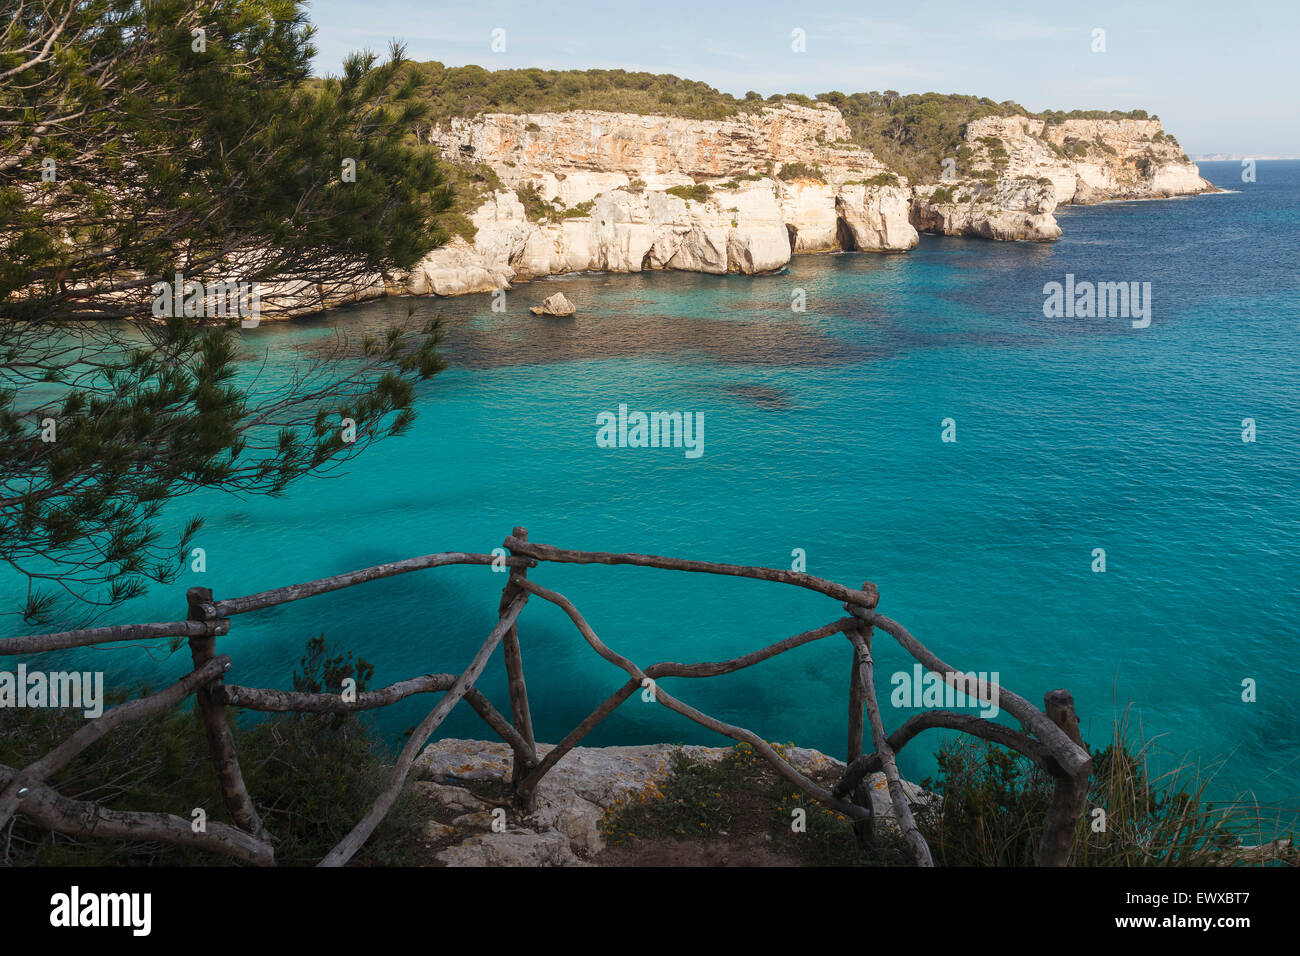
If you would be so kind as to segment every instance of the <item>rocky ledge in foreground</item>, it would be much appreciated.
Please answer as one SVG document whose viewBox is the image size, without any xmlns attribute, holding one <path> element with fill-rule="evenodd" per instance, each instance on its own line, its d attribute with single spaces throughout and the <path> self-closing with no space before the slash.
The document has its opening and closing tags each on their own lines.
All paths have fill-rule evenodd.
<svg viewBox="0 0 1300 956">
<path fill-rule="evenodd" d="M 513 752 L 502 742 L 445 738 L 432 744 L 417 758 L 416 767 L 427 778 L 413 785 L 434 809 L 434 818 L 425 825 L 426 838 L 442 841 L 451 836 L 453 842 L 433 858 L 446 866 L 589 866 L 591 858 L 605 847 L 600 827 L 608 809 L 652 793 L 670 776 L 673 754 L 679 751 L 694 761 L 720 761 L 732 749 L 663 744 L 596 748 L 575 748 L 559 761 L 538 787 L 536 812 L 522 820 L 513 809 L 505 809 L 505 832 L 493 832 L 495 802 L 472 793 L 510 782 Z M 843 763 L 810 748 L 786 747 L 781 750 L 796 768 L 809 775 L 843 768 Z M 893 827 L 894 813 L 882 773 L 867 778 L 878 826 Z M 933 796 L 907 782 L 903 785 L 912 804 L 923 804 Z M 539 743 L 538 752 L 542 757 L 554 747 Z"/>
</svg>

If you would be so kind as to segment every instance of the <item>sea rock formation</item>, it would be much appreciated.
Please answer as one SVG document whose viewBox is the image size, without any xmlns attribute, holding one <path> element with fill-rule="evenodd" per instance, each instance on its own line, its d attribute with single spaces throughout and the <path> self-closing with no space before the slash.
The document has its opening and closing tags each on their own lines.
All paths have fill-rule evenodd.
<svg viewBox="0 0 1300 956">
<path fill-rule="evenodd" d="M 1082 204 L 1109 200 L 1165 198 L 1215 191 L 1173 138 L 1164 132 L 1159 120 L 1115 119 L 1067 119 L 1055 124 L 1021 115 L 977 119 L 966 126 L 965 139 L 972 153 L 971 168 L 977 171 L 993 171 L 1001 178 L 1050 179 L 1060 204 Z"/>
<path fill-rule="evenodd" d="M 1049 180 L 1017 179 L 999 179 L 992 184 L 976 180 L 919 187 L 915 189 L 911 205 L 911 222 L 920 231 L 952 236 L 971 236 L 999 240 L 1054 240 L 1062 234 L 1053 212 L 1056 207 L 1055 188 Z"/>
<path fill-rule="evenodd" d="M 572 316 L 576 311 L 576 306 L 560 291 L 544 299 L 541 306 L 529 308 L 533 314 L 542 314 L 560 317 Z"/>
<path fill-rule="evenodd" d="M 439 820 L 431 821 L 426 833 L 432 839 L 453 841 L 434 857 L 447 866 L 582 866 L 604 847 L 600 826 L 608 809 L 652 792 L 670 773 L 672 755 L 679 749 L 695 760 L 721 760 L 730 749 L 662 744 L 637 746 L 573 749 L 559 761 L 538 786 L 536 811 L 524 820 L 508 816 L 504 832 L 492 832 L 490 805 L 459 784 L 487 781 L 503 782 L 510 780 L 513 758 L 508 745 L 493 741 L 446 739 L 431 743 L 416 760 L 416 767 L 433 779 L 416 784 L 438 809 Z M 866 780 L 878 826 L 897 826 L 883 774 L 877 773 Z M 782 751 L 795 767 L 805 773 L 832 768 L 842 769 L 844 764 L 815 750 L 793 747 Z M 907 798 L 916 807 L 935 798 L 912 783 L 903 782 Z M 553 748 L 540 743 L 537 751 L 542 757 Z"/>
<path fill-rule="evenodd" d="M 487 114 L 448 122 L 423 133 L 448 162 L 487 171 L 492 184 L 468 215 L 474 238 L 455 237 L 420 261 L 406 276 L 379 277 L 339 290 L 305 289 L 288 311 L 298 313 L 395 293 L 452 295 L 508 289 L 517 281 L 583 271 L 634 272 L 654 269 L 753 274 L 779 272 L 794 254 L 849 250 L 885 253 L 911 250 L 921 232 L 1002 240 L 1053 240 L 1061 234 L 1053 212 L 1061 204 L 1182 196 L 1214 190 L 1157 120 L 1068 119 L 1055 122 L 1018 115 L 982 118 L 968 124 L 949 182 L 911 185 L 854 142 L 841 112 L 828 104 L 782 103 L 721 121 L 583 110 L 532 114 Z"/>
<path fill-rule="evenodd" d="M 470 217 L 476 231 L 474 243 L 454 242 L 430 255 L 413 272 L 410 288 L 442 294 L 509 286 L 512 281 L 586 270 L 633 272 L 649 269 L 755 274 L 783 269 L 794 252 L 828 251 L 847 247 L 875 251 L 906 251 L 918 240 L 909 221 L 906 186 L 865 150 L 849 142 L 850 133 L 838 109 L 787 104 L 720 121 L 588 111 L 539 114 L 489 114 L 434 129 L 429 135 L 449 162 L 487 164 L 502 183 Z M 530 219 L 518 191 L 532 191 L 551 213 Z"/>
</svg>

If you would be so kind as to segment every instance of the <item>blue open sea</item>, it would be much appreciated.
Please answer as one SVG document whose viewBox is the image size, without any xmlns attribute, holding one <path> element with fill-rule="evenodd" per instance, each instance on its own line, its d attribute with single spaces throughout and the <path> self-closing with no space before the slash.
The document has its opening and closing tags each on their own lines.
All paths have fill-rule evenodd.
<svg viewBox="0 0 1300 956">
<path fill-rule="evenodd" d="M 1201 164 L 1225 195 L 1060 209 L 1063 239 L 1050 245 L 925 237 L 910 255 L 801 255 L 779 276 L 587 275 L 518 285 L 499 314 L 488 295 L 422 302 L 446 318 L 448 369 L 422 388 L 412 431 L 374 447 L 335 478 L 305 480 L 280 499 L 195 495 L 172 508 L 173 519 L 205 513 L 207 569 L 118 609 L 105 623 L 183 618 L 185 587 L 204 584 L 224 598 L 436 550 L 491 551 L 518 524 L 537 542 L 590 550 L 638 551 L 785 568 L 803 548 L 809 572 L 855 586 L 868 579 L 880 587 L 880 607 L 955 667 L 998 673 L 1003 684 L 1036 702 L 1057 686 L 1073 692 L 1087 738 L 1102 746 L 1126 706 L 1165 759 L 1200 765 L 1219 799 L 1241 795 L 1271 806 L 1300 807 L 1300 649 L 1295 614 L 1300 569 L 1300 162 L 1259 162 L 1257 182 L 1241 183 L 1239 163 Z M 287 687 L 307 639 L 317 633 L 375 663 L 374 687 L 426 672 L 461 670 L 494 623 L 502 576 L 480 567 L 429 570 L 241 617 L 218 645 L 235 659 L 231 682 Z M 832 600 L 783 585 L 625 567 L 543 565 L 532 577 L 570 597 L 608 644 L 642 664 L 729 658 L 843 616 Z M 728 677 L 664 684 L 687 703 L 764 735 L 844 755 L 850 647 L 837 636 Z M 594 654 L 559 610 L 533 599 L 519 623 L 538 739 L 556 742 L 625 678 Z M 597 448 L 596 415 L 618 409 L 703 413 L 705 454 L 692 461 L 678 448 Z M 1043 286 L 1075 279 L 1151 283 L 1151 326 L 1139 330 L 1124 318 L 1045 318 Z M 381 324 L 407 304 L 391 300 L 243 333 L 278 375 L 336 331 Z M 726 741 L 636 696 L 600 727 L 589 743 Z M 188 655 L 118 648 L 59 655 L 60 665 L 105 668 L 109 681 L 159 680 L 188 671 Z M 880 687 L 912 662 L 885 634 L 874 639 Z M 433 705 L 425 698 L 384 711 L 379 725 L 395 739 Z M 902 753 L 902 770 L 914 780 L 933 772 L 933 733 Z M 570 320 L 530 316 L 526 308 L 561 289 L 580 309 Z M 449 736 L 489 736 L 472 712 L 460 707 L 443 728 Z M 480 685 L 506 708 L 500 655 Z M 941 441 L 943 419 L 955 421 L 956 442 Z M 1093 572 L 1095 548 L 1105 549 L 1106 572 Z M 796 289 L 806 293 L 806 312 L 790 310 Z M 1256 441 L 1242 441 L 1245 418 L 1255 420 Z M 891 729 L 909 714 L 885 705 Z M 1258 699 L 1241 699 L 1248 678 Z"/>
</svg>

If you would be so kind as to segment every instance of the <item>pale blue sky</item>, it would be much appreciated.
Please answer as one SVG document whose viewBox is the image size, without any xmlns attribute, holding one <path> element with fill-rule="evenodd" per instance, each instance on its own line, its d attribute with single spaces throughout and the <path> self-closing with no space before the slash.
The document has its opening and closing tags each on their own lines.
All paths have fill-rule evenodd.
<svg viewBox="0 0 1300 956">
<path fill-rule="evenodd" d="M 382 51 L 391 38 L 405 40 L 411 58 L 487 67 L 610 68 L 676 73 L 734 94 L 878 90 L 960 92 L 1018 101 L 1030 109 L 1143 108 L 1157 114 L 1190 153 L 1224 152 L 1300 156 L 1300 53 L 1300 0 L 1060 3 L 899 0 L 888 4 L 831 0 L 815 3 L 658 0 L 652 3 L 488 0 L 456 4 L 435 0 L 310 0 L 308 11 L 318 28 L 316 72 L 337 72 L 344 54 L 361 47 Z M 1091 52 L 1093 28 L 1106 30 L 1106 53 Z M 806 31 L 807 52 L 791 51 L 791 30 Z M 505 29 L 506 52 L 491 51 L 493 29 Z"/>
</svg>

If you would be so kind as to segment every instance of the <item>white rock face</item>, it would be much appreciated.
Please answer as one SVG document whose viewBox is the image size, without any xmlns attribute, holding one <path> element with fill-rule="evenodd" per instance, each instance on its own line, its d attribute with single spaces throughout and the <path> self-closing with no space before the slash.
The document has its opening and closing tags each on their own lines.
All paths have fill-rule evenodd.
<svg viewBox="0 0 1300 956">
<path fill-rule="evenodd" d="M 834 251 L 840 249 L 839 228 L 840 218 L 836 208 L 836 191 L 830 184 L 807 181 L 797 181 L 790 183 L 781 183 L 778 192 L 782 218 L 788 231 L 793 231 L 795 237 L 793 253 L 812 253 Z"/>
<path fill-rule="evenodd" d="M 797 254 L 850 249 L 880 253 L 905 251 L 917 245 L 917 231 L 1003 240 L 1052 240 L 1061 234 L 1052 211 L 1061 204 L 1188 195 L 1213 190 L 1156 120 L 1069 120 L 1053 124 L 1023 116 L 989 117 L 968 124 L 961 182 L 919 186 L 876 184 L 887 170 L 868 151 L 850 143 L 850 131 L 838 109 L 784 104 L 717 121 L 584 110 L 541 114 L 490 114 L 453 121 L 427 134 L 449 163 L 487 165 L 505 187 L 487 195 L 469 217 L 476 230 L 472 243 L 458 236 L 430 254 L 405 276 L 379 277 L 331 291 L 305 286 L 292 292 L 282 316 L 393 294 L 459 295 L 508 289 L 516 281 L 589 270 L 628 273 L 651 269 L 753 274 L 779 271 Z M 556 209 L 546 220 L 530 221 L 515 189 L 530 186 Z M 708 185 L 708 195 L 688 199 L 667 190 Z M 933 201 L 938 188 L 956 193 L 951 201 Z"/>
<path fill-rule="evenodd" d="M 1054 186 L 1050 183 L 1026 179 L 1002 179 L 993 184 L 975 180 L 916 187 L 911 206 L 912 223 L 921 231 L 954 236 L 971 236 L 1000 240 L 1052 240 L 1060 237 L 1061 231 L 1052 212 L 1056 206 Z"/>
<path fill-rule="evenodd" d="M 876 252 L 907 251 L 918 243 L 917 229 L 909 222 L 909 193 L 898 186 L 870 187 L 862 185 L 844 185 L 836 198 L 836 211 L 852 236 L 852 249 Z"/>
<path fill-rule="evenodd" d="M 446 294 L 485 288 L 507 288 L 512 281 L 586 270 L 633 272 L 649 269 L 755 274 L 781 270 L 795 253 L 839 250 L 842 235 L 861 236 L 855 248 L 873 251 L 903 251 L 916 244 L 915 230 L 909 224 L 904 189 L 856 185 L 886 170 L 870 153 L 848 142 L 851 134 L 838 109 L 787 104 L 720 121 L 589 111 L 520 115 L 490 114 L 436 128 L 428 136 L 450 162 L 488 164 L 507 188 L 492 195 L 471 218 L 478 231 L 474 243 L 436 250 L 416 268 L 410 287 Z M 536 187 L 540 196 L 563 210 L 562 218 L 530 223 L 512 190 L 522 186 Z M 814 177 L 781 179 L 775 174 L 795 163 L 820 172 Z M 711 194 L 701 200 L 672 195 L 667 189 L 711 186 Z M 841 206 L 855 217 L 854 227 L 842 227 Z"/>
<path fill-rule="evenodd" d="M 720 760 L 730 749 L 658 744 L 641 746 L 572 749 L 544 778 L 538 789 L 536 812 L 524 821 L 509 819 L 506 833 L 479 833 L 437 855 L 438 860 L 455 866 L 550 866 L 587 865 L 583 860 L 604 848 L 599 826 L 610 807 L 648 792 L 670 774 L 672 754 L 680 749 L 693 760 Z M 508 745 L 494 741 L 444 739 L 429 745 L 416 760 L 416 765 L 443 783 L 421 782 L 415 785 L 442 803 L 449 813 L 464 813 L 467 800 L 478 801 L 469 791 L 454 785 L 455 780 L 511 780 L 513 757 Z M 878 824 L 888 827 L 896 825 L 884 775 L 877 773 L 866 780 Z M 806 773 L 845 765 L 817 751 L 804 748 L 788 748 L 783 752 L 795 767 Z M 910 803 L 921 806 L 935 797 L 905 780 L 904 790 Z M 479 801 L 483 829 L 489 829 L 487 806 Z M 553 747 L 539 743 L 538 754 L 544 757 Z M 480 819 L 473 811 L 455 819 Z"/>
<path fill-rule="evenodd" d="M 974 170 L 998 169 L 997 158 L 988 141 L 997 139 L 1006 155 L 998 176 L 1014 179 L 1051 179 L 1059 202 L 1065 204 L 1124 199 L 1161 198 L 1215 191 L 1215 187 L 1200 177 L 1198 168 L 1188 160 L 1176 140 L 1166 134 L 1158 120 L 1104 120 L 1068 119 L 1056 124 L 1021 116 L 984 118 L 968 124 L 965 139 L 974 153 L 971 165 Z"/>
<path fill-rule="evenodd" d="M 557 292 L 546 298 L 540 307 L 533 307 L 529 310 L 535 314 L 544 314 L 563 317 L 572 315 L 576 312 L 576 308 L 570 300 L 561 292 Z"/>
</svg>

